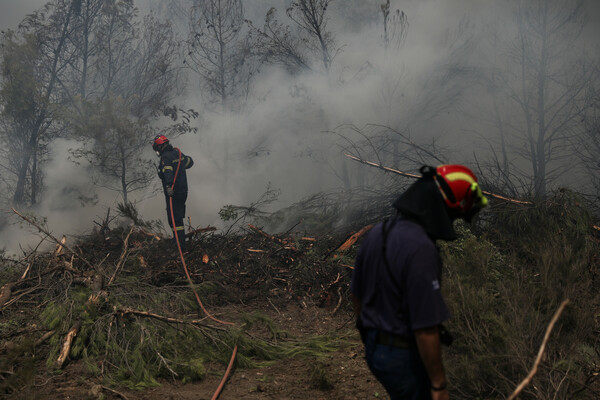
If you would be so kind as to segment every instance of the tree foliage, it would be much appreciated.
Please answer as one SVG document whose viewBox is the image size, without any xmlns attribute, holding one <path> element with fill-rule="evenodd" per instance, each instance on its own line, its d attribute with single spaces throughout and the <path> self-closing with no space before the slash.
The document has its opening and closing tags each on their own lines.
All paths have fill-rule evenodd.
<svg viewBox="0 0 600 400">
<path fill-rule="evenodd" d="M 527 374 L 532 366 L 549 321 L 563 300 L 569 299 L 570 303 L 553 331 L 542 362 L 536 376 L 520 397 L 531 399 L 566 398 L 593 398 L 597 384 L 596 370 L 598 337 L 594 332 L 598 330 L 598 320 L 593 315 L 600 302 L 600 297 L 594 287 L 600 278 L 597 260 L 599 245 L 590 235 L 591 213 L 585 208 L 580 197 L 569 191 L 560 191 L 534 206 L 506 205 L 486 214 L 479 235 L 461 226 L 459 240 L 444 245 L 445 275 L 445 294 L 454 315 L 448 326 L 455 338 L 446 358 L 450 377 L 460 399 L 505 398 Z"/>
<path fill-rule="evenodd" d="M 13 190 L 13 202 L 36 204 L 42 181 L 41 167 L 48 143 L 57 136 L 79 139 L 85 146 L 74 152 L 77 157 L 85 156 L 99 173 L 97 182 L 118 190 L 126 200 L 128 192 L 147 186 L 151 175 L 146 162 L 141 159 L 143 144 L 147 145 L 155 131 L 151 123 L 164 115 L 167 107 L 177 93 L 180 75 L 176 65 L 178 45 L 169 23 L 160 21 L 151 15 L 140 20 L 131 0 L 107 2 L 96 0 L 63 1 L 55 0 L 26 18 L 17 32 L 5 32 L 2 45 L 3 77 L 1 92 L 3 106 L 4 140 L 12 153 L 6 167 L 15 178 L 7 179 L 7 186 Z"/>
</svg>

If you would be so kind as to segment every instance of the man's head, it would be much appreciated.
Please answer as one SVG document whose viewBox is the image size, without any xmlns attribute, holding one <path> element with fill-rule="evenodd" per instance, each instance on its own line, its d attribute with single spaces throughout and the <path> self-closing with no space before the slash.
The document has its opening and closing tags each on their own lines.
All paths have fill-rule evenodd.
<svg viewBox="0 0 600 400">
<path fill-rule="evenodd" d="M 486 206 L 488 202 L 486 197 L 484 196 L 478 183 L 477 178 L 470 169 L 462 165 L 452 164 L 454 165 L 441 165 L 436 168 L 433 177 L 448 209 L 451 219 L 461 218 L 470 221 L 476 213 Z"/>
<path fill-rule="evenodd" d="M 162 135 L 157 135 L 154 140 L 152 144 L 152 146 L 153 150 L 159 154 L 169 145 L 169 141 L 166 136 Z"/>
<path fill-rule="evenodd" d="M 471 170 L 461 165 L 442 165 L 437 167 L 423 166 L 420 170 L 422 177 L 412 184 L 393 204 L 399 213 L 420 223 L 431 237 L 435 239 L 452 240 L 457 237 L 452 223 L 456 218 L 461 218 L 469 222 L 478 211 L 487 205 L 487 200 L 483 195 L 475 177 Z"/>
</svg>

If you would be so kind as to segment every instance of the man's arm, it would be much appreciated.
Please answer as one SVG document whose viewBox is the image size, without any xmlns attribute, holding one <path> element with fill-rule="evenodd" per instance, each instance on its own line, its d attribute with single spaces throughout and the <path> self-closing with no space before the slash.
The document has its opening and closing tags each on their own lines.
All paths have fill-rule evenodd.
<svg viewBox="0 0 600 400">
<path fill-rule="evenodd" d="M 441 354 L 441 346 L 438 326 L 432 327 L 416 330 L 415 335 L 420 355 L 426 369 L 431 382 L 432 387 L 437 388 L 445 388 L 442 390 L 431 390 L 431 395 L 433 400 L 445 400 L 450 399 L 446 388 L 446 378 L 443 366 Z"/>
<path fill-rule="evenodd" d="M 174 171 L 172 163 L 172 159 L 166 155 L 161 156 L 160 169 L 160 173 L 162 173 L 162 183 L 165 188 L 173 186 L 174 175 Z"/>
<path fill-rule="evenodd" d="M 192 167 L 194 163 L 192 157 L 185 155 L 182 161 L 183 163 L 183 167 L 186 169 L 188 169 Z"/>
</svg>

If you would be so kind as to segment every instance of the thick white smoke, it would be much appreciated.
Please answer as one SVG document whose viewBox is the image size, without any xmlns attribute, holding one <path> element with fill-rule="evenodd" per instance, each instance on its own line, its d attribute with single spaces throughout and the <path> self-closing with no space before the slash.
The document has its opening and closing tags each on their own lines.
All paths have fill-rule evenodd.
<svg viewBox="0 0 600 400">
<path fill-rule="evenodd" d="M 511 17 L 504 3 L 493 0 L 466 0 L 449 2 L 442 0 L 409 0 L 391 3 L 393 9 L 399 8 L 407 14 L 409 25 L 406 41 L 399 51 L 384 51 L 382 40 L 383 29 L 380 18 L 358 28 L 339 23 L 339 16 L 333 15 L 329 28 L 335 34 L 339 48 L 329 75 L 320 71 L 293 77 L 275 68 L 265 69 L 254 82 L 250 96 L 239 112 L 217 113 L 208 110 L 194 85 L 190 84 L 190 91 L 176 102 L 183 107 L 196 109 L 202 116 L 196 123 L 200 131 L 171 139 L 172 143 L 194 159 L 195 165 L 188 173 L 189 190 L 187 213 L 194 226 L 219 225 L 218 211 L 226 204 L 247 205 L 259 198 L 268 186 L 281 190 L 280 207 L 316 192 L 342 186 L 341 167 L 344 162 L 351 173 L 359 168 L 343 156 L 340 144 L 346 143 L 332 132 L 342 125 L 351 124 L 360 127 L 370 123 L 387 125 L 397 129 L 409 123 L 411 136 L 423 143 L 431 143 L 435 137 L 437 147 L 446 149 L 453 162 L 469 160 L 474 152 L 473 135 L 469 136 L 461 115 L 449 104 L 443 118 L 420 115 L 419 104 L 429 92 L 434 100 L 441 89 L 430 85 L 448 84 L 447 80 L 431 81 L 432 71 L 448 62 L 448 48 L 475 36 L 474 46 L 484 46 L 475 34 L 484 30 L 487 21 Z M 93 227 L 93 219 L 101 217 L 120 200 L 118 193 L 91 187 L 86 165 L 74 166 L 69 159 L 67 149 L 78 144 L 62 140 L 53 143 L 50 163 L 46 167 L 47 192 L 35 213 L 48 218 L 48 226 L 56 236 L 89 232 Z M 150 190 L 133 195 L 143 219 L 161 219 L 166 226 L 165 198 L 159 193 L 153 197 Z M 26 228 L 13 226 L 0 234 L 2 246 L 17 252 L 19 244 L 36 244 Z M 99 196 L 95 205 L 82 205 L 73 193 L 94 193 Z M 9 1 L 3 0 L 2 24 L 10 27 L 15 24 L 6 19 Z M 262 27 L 262 12 L 250 9 L 254 24 Z M 590 33 L 598 33 L 599 17 L 587 28 Z M 478 59 L 459 60 L 463 66 L 472 67 Z M 591 7 L 593 15 L 598 16 L 599 6 Z M 265 8 L 263 2 L 247 2 Z M 146 156 L 154 157 L 149 145 Z M 280 10 L 286 1 L 277 1 Z M 371 2 L 377 8 L 382 1 Z M 35 3 L 17 2 L 31 6 Z"/>
</svg>

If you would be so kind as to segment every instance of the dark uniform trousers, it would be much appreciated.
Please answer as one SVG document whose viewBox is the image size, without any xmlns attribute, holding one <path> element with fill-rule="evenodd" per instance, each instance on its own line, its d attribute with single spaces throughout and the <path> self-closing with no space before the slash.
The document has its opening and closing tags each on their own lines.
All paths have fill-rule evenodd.
<svg viewBox="0 0 600 400">
<path fill-rule="evenodd" d="M 176 240 L 179 239 L 179 243 L 182 251 L 185 251 L 186 246 L 185 241 L 185 233 L 184 220 L 186 207 L 185 203 L 187 198 L 187 192 L 183 193 L 175 193 L 172 199 L 173 217 L 170 208 L 171 204 L 170 198 L 166 195 L 167 212 L 169 225 L 174 232 L 173 238 L 173 242 L 176 248 L 177 244 Z M 177 234 L 177 238 L 176 239 L 175 230 Z M 173 225 L 173 218 L 175 223 Z"/>
</svg>

